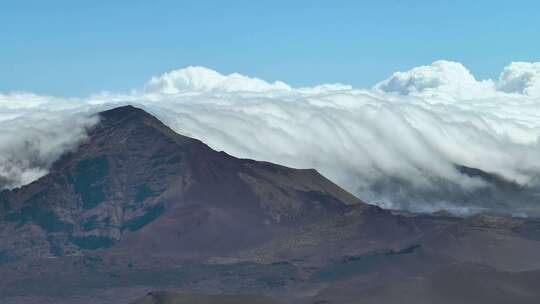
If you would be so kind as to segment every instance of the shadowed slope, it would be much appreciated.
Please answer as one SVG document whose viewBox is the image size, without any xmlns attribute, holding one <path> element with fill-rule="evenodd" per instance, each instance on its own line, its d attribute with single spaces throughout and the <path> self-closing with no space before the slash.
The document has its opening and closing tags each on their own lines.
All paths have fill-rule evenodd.
<svg viewBox="0 0 540 304">
<path fill-rule="evenodd" d="M 0 199 L 3 203 L 0 240 L 3 246 L 11 248 L 9 255 L 19 257 L 30 256 L 37 257 L 79 254 L 81 251 L 112 247 L 118 252 L 133 250 L 144 254 L 191 255 L 222 253 L 253 245 L 270 237 L 279 229 L 311 221 L 327 214 L 338 212 L 351 204 L 362 205 L 359 200 L 313 170 L 297 170 L 269 163 L 235 158 L 223 152 L 214 151 L 200 141 L 177 134 L 154 117 L 140 109 L 126 106 L 99 113 L 100 123 L 89 131 L 88 138 L 75 152 L 65 155 L 55 163 L 50 173 L 37 181 L 20 189 L 2 192 Z"/>
</svg>

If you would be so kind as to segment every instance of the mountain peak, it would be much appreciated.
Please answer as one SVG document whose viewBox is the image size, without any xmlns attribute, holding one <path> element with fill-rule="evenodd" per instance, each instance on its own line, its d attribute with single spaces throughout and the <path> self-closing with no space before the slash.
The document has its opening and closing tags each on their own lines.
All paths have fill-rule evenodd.
<svg viewBox="0 0 540 304">
<path fill-rule="evenodd" d="M 134 144 L 139 145 L 151 144 L 152 141 L 155 141 L 158 134 L 172 140 L 178 144 L 184 144 L 187 142 L 200 142 L 198 140 L 179 134 L 161 122 L 159 119 L 142 109 L 131 105 L 125 105 L 97 113 L 100 118 L 100 122 L 97 127 L 90 131 L 90 139 L 96 139 L 105 136 L 105 138 L 112 139 L 108 132 L 112 132 L 117 134 L 122 133 L 127 133 L 122 136 L 133 136 L 137 138 Z M 149 133 L 153 134 L 146 137 L 140 135 Z M 115 145 L 118 143 L 107 140 L 111 144 Z"/>
<path fill-rule="evenodd" d="M 111 122 L 117 122 L 122 121 L 128 118 L 151 118 L 157 120 L 157 119 L 143 109 L 130 105 L 125 105 L 108 110 L 97 113 L 104 121 Z"/>
<path fill-rule="evenodd" d="M 99 126 L 90 132 L 90 137 L 96 137 L 97 133 L 108 134 L 108 130 L 117 133 L 122 131 L 130 133 L 134 132 L 134 126 L 136 125 L 137 132 L 149 131 L 149 128 L 155 130 L 159 131 L 160 134 L 170 138 L 179 143 L 183 143 L 187 140 L 193 140 L 193 139 L 186 137 L 175 132 L 154 116 L 142 109 L 131 105 L 127 105 L 96 113 L 100 118 L 100 122 Z"/>
<path fill-rule="evenodd" d="M 19 244 L 21 239 L 38 239 L 43 242 L 36 255 L 41 257 L 82 254 L 87 251 L 112 247 L 120 253 L 136 249 L 140 252 L 187 257 L 225 253 L 243 248 L 248 248 L 270 238 L 276 233 L 305 223 L 317 221 L 320 217 L 337 215 L 349 209 L 350 205 L 365 206 L 361 201 L 314 171 L 293 169 L 269 163 L 240 159 L 215 151 L 200 141 L 176 133 L 155 117 L 141 109 L 133 106 L 123 106 L 98 113 L 101 122 L 89 131 L 87 139 L 74 151 L 65 155 L 55 163 L 49 174 L 16 192 L 5 193 L 0 199 L 0 223 L 23 232 L 16 234 L 0 235 L 0 242 L 9 246 Z M 9 252 L 12 256 L 26 257 L 28 247 L 22 246 Z"/>
</svg>

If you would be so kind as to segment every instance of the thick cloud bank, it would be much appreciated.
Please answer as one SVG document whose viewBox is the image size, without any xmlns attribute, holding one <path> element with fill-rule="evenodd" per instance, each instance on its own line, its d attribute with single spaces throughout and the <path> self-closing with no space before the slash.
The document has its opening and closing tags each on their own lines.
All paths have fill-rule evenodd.
<svg viewBox="0 0 540 304">
<path fill-rule="evenodd" d="M 85 138 L 87 128 L 96 123 L 96 119 L 85 115 L 85 104 L 75 101 L 58 99 L 45 96 L 38 96 L 30 94 L 16 94 L 4 95 L 0 94 L 0 188 L 10 188 L 26 184 L 44 175 L 55 160 L 63 153 L 75 148 L 79 142 Z"/>
<path fill-rule="evenodd" d="M 226 75 L 201 67 L 190 67 L 151 78 L 144 87 L 125 94 L 102 93 L 86 98 L 67 100 L 52 97 L 13 93 L 0 96 L 0 186 L 12 187 L 24 184 L 44 174 L 53 161 L 63 152 L 76 146 L 84 137 L 85 129 L 95 123 L 87 114 L 127 103 L 138 105 L 153 113 L 178 132 L 201 139 L 214 148 L 237 156 L 271 161 L 295 167 L 313 167 L 363 199 L 387 207 L 429 212 L 442 209 L 464 214 L 485 211 L 495 211 L 521 215 L 540 215 L 540 202 L 538 198 L 540 166 L 540 63 L 513 62 L 505 68 L 497 80 L 478 80 L 460 63 L 438 60 L 432 64 L 393 74 L 370 89 L 357 89 L 341 84 L 327 84 L 314 87 L 294 88 L 282 82 L 271 83 L 237 74 Z"/>
</svg>

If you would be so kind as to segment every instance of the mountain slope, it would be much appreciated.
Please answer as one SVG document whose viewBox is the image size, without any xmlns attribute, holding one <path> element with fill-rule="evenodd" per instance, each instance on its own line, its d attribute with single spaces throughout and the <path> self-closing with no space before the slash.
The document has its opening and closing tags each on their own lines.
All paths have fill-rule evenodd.
<svg viewBox="0 0 540 304">
<path fill-rule="evenodd" d="M 471 288 L 503 288 L 501 295 L 526 303 L 537 294 L 529 287 L 537 282 L 536 270 L 540 268 L 540 220 L 483 214 L 463 219 L 443 212 L 432 215 L 386 210 L 364 203 L 313 170 L 294 169 L 270 163 L 238 158 L 213 150 L 198 140 L 177 134 L 154 117 L 141 109 L 126 106 L 99 113 L 99 123 L 88 131 L 88 138 L 76 150 L 61 157 L 46 176 L 24 187 L 0 192 L 0 303 L 128 303 L 151 290 L 169 290 L 184 291 L 178 300 L 193 299 L 210 302 L 240 299 L 268 301 L 266 297 L 245 297 L 242 293 L 270 296 L 284 303 L 343 303 L 365 301 L 399 301 L 402 293 L 410 291 L 413 298 L 449 301 L 460 299 L 444 293 L 446 282 L 457 280 L 464 272 L 468 283 L 449 286 L 452 293 L 474 294 Z M 493 186 L 521 193 L 521 188 L 471 168 L 464 168 L 468 173 L 492 182 Z M 241 294 L 237 297 L 205 297 L 204 293 L 217 294 Z M 160 301 L 160 292 L 140 299 L 142 301 Z M 479 294 L 490 302 L 492 294 Z"/>
<path fill-rule="evenodd" d="M 128 106 L 99 113 L 100 123 L 89 131 L 87 140 L 75 152 L 65 155 L 53 165 L 50 173 L 32 184 L 13 191 L 3 191 L 0 197 L 3 206 L 0 238 L 3 250 L 17 257 L 31 256 L 38 257 L 81 254 L 82 251 L 110 247 L 159 254 L 179 255 L 224 252 L 248 246 L 266 239 L 283 227 L 294 226 L 343 209 L 350 205 L 363 205 L 362 202 L 313 170 L 297 170 L 269 163 L 235 158 L 223 152 L 214 151 L 200 141 L 177 134 L 154 117 L 140 109 Z"/>
</svg>

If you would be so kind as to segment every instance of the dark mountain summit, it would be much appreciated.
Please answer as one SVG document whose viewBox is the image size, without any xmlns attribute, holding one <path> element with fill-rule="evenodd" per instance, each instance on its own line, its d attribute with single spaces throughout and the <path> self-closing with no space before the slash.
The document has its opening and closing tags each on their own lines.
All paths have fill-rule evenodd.
<svg viewBox="0 0 540 304">
<path fill-rule="evenodd" d="M 89 131 L 88 138 L 75 152 L 65 155 L 55 163 L 48 175 L 29 185 L 13 191 L 2 193 L 3 213 L 3 231 L 12 231 L 2 239 L 2 246 L 9 247 L 15 256 L 30 256 L 38 257 L 79 254 L 83 251 L 113 246 L 146 250 L 147 243 L 163 242 L 152 250 L 175 255 L 223 252 L 267 239 L 279 227 L 291 226 L 362 203 L 356 198 L 323 177 L 314 170 L 299 170 L 262 162 L 234 158 L 226 153 L 214 151 L 200 141 L 177 134 L 154 117 L 140 109 L 130 106 L 126 106 L 99 113 L 100 123 Z"/>
<path fill-rule="evenodd" d="M 472 298 L 474 303 L 490 303 L 501 297 L 511 298 L 511 303 L 532 303 L 538 295 L 536 291 L 540 266 L 540 220 L 481 214 L 465 219 L 442 212 L 432 215 L 384 210 L 364 203 L 312 169 L 294 169 L 270 163 L 238 158 L 213 150 L 199 140 L 177 134 L 149 113 L 130 105 L 99 113 L 99 123 L 89 130 L 87 138 L 76 150 L 61 157 L 44 177 L 22 188 L 0 192 L 0 303 L 127 303 L 155 289 L 175 289 L 183 293 L 150 293 L 135 303 L 183 303 L 195 299 L 201 303 L 248 302 L 274 303 L 270 296 L 283 303 L 400 303 L 451 303 Z M 461 171 L 470 176 L 476 176 L 509 193 L 521 193 L 521 189 L 512 183 L 473 168 L 461 167 Z M 227 298 L 207 294 L 228 293 Z M 496 296 L 488 290 L 500 290 Z M 401 297 L 407 291 L 412 297 Z"/>
</svg>

